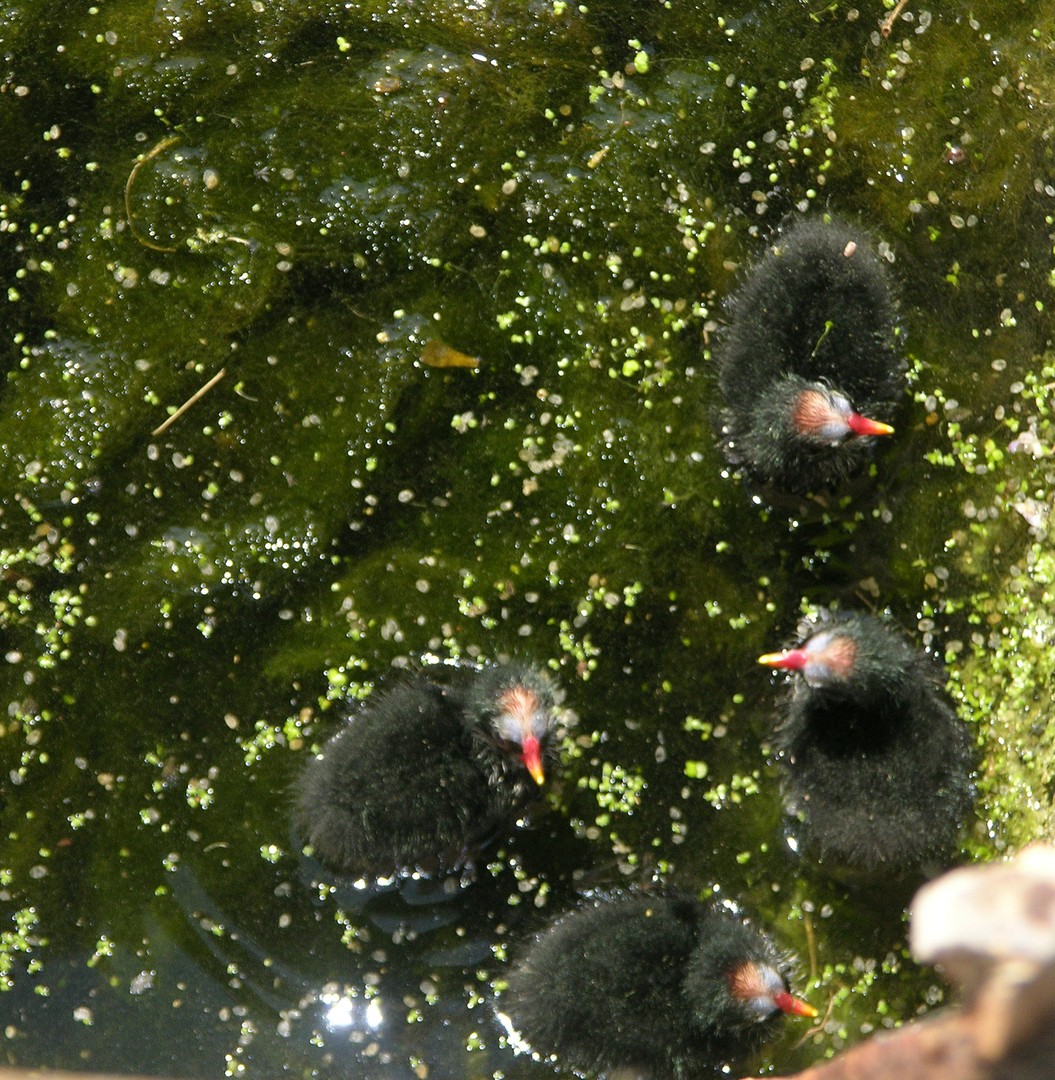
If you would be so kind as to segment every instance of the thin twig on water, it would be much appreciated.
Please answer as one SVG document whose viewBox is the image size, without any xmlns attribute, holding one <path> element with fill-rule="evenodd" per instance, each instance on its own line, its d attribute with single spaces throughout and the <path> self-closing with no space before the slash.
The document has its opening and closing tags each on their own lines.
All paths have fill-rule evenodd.
<svg viewBox="0 0 1055 1080">
<path fill-rule="evenodd" d="M 893 29 L 893 25 L 899 17 L 901 11 L 907 2 L 907 0 L 898 0 L 897 4 L 881 23 L 880 31 L 881 35 L 885 38 L 889 37 Z"/>
<path fill-rule="evenodd" d="M 180 140 L 181 136 L 177 134 L 166 137 L 160 141 L 138 159 L 132 168 L 127 179 L 124 192 L 124 200 L 126 216 L 131 233 L 140 244 L 152 250 L 169 253 L 177 251 L 177 247 L 159 245 L 136 227 L 131 208 L 131 190 L 137 175 L 142 166 L 156 157 L 169 147 Z"/>
<path fill-rule="evenodd" d="M 222 368 L 203 385 L 161 424 L 150 433 L 153 437 L 161 434 L 216 385 L 226 375 L 226 369 Z"/>
</svg>

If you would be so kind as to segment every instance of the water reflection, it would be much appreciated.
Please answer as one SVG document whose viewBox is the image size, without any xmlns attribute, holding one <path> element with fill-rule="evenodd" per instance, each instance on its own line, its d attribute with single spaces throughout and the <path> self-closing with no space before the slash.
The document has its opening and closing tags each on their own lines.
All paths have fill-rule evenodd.
<svg viewBox="0 0 1055 1080">
<path fill-rule="evenodd" d="M 505 1034 L 492 1012 L 490 982 L 504 970 L 501 954 L 545 917 L 547 895 L 568 904 L 575 896 L 569 852 L 582 856 L 589 847 L 568 840 L 559 819 L 528 834 L 545 848 L 559 843 L 564 856 L 551 858 L 531 845 L 519 853 L 489 851 L 490 861 L 447 878 L 431 879 L 419 875 L 371 883 L 335 876 L 305 855 L 279 863 L 271 886 L 250 899 L 220 866 L 218 847 L 200 859 L 182 858 L 169 876 L 170 896 L 156 900 L 148 932 L 157 949 L 199 969 L 192 982 L 213 986 L 223 999 L 210 1010 L 217 1023 L 202 1034 L 201 1047 L 214 1058 L 220 1051 L 239 1067 L 274 1075 L 275 1068 L 309 1068 L 317 1076 L 413 1078 L 468 1075 L 502 1068 L 508 1076 L 529 1075 L 536 1063 L 505 1045 Z"/>
</svg>

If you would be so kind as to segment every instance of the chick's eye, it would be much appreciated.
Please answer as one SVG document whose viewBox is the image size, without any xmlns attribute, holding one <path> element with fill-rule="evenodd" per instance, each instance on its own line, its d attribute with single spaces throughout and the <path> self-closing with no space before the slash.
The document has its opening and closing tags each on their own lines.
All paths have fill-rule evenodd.
<svg viewBox="0 0 1055 1080">
<path fill-rule="evenodd" d="M 513 718 L 504 714 L 496 720 L 492 726 L 495 741 L 498 745 L 507 746 L 519 745 L 522 741 L 523 735 L 521 725 Z"/>
<path fill-rule="evenodd" d="M 759 996 L 746 1000 L 744 1004 L 745 1009 L 755 1018 L 760 1021 L 767 1019 L 780 1011 L 775 1005 L 771 997 L 763 996 Z"/>
</svg>

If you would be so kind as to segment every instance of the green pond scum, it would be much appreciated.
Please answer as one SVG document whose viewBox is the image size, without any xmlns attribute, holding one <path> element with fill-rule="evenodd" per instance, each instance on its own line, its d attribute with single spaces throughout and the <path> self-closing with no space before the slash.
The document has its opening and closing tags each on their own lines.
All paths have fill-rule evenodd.
<svg viewBox="0 0 1055 1080">
<path fill-rule="evenodd" d="M 9 0 L 0 11 L 0 366 L 0 652 L 0 825 L 0 1063 L 191 1077 L 548 1077 L 555 1066 L 515 1050 L 491 1011 L 519 942 L 586 891 L 663 879 L 701 895 L 736 898 L 800 958 L 796 990 L 822 1011 L 815 1029 L 794 1024 L 754 1065 L 789 1073 L 945 1001 L 942 979 L 909 959 L 902 898 L 848 889 L 792 857 L 784 840 L 778 774 L 768 748 L 780 686 L 754 659 L 792 636 L 800 614 L 836 604 L 886 612 L 947 666 L 950 692 L 978 736 L 978 801 L 963 858 L 990 860 L 1055 832 L 1052 557 L 1055 252 L 1055 1 L 909 2 L 882 33 L 892 2 L 605 3 L 378 0 Z M 522 655 L 553 672 L 578 720 L 562 746 L 562 767 L 527 827 L 487 849 L 466 879 L 374 889 L 324 875 L 289 829 L 292 794 L 301 765 L 393 666 Z M 754 498 L 715 449 L 712 344 L 724 323 L 723 301 L 787 216 L 832 212 L 864 226 L 890 267 L 910 373 L 894 436 L 850 487 L 789 510 Z"/>
</svg>

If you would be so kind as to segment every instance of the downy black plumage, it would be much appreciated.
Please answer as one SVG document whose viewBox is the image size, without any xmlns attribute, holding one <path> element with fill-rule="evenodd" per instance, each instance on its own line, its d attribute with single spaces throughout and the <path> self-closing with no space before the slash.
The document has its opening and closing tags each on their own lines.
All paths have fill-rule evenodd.
<svg viewBox="0 0 1055 1080">
<path fill-rule="evenodd" d="M 896 349 L 895 311 L 884 267 L 870 249 L 864 232 L 840 220 L 801 219 L 782 231 L 728 302 L 729 325 L 719 335 L 715 349 L 719 386 L 724 403 L 720 418 L 725 455 L 752 480 L 786 492 L 801 493 L 831 488 L 859 469 L 870 457 L 875 436 L 893 432 L 887 423 L 904 388 L 903 367 Z"/>
<path fill-rule="evenodd" d="M 375 877 L 416 869 L 441 870 L 459 867 L 477 845 L 512 827 L 519 812 L 539 793 L 556 723 L 556 686 L 547 674 L 523 664 L 512 663 L 476 669 L 435 666 L 409 676 L 370 697 L 307 765 L 298 786 L 296 816 L 299 831 L 321 861 L 337 871 Z"/>
<path fill-rule="evenodd" d="M 760 663 L 798 673 L 787 701 L 785 720 L 777 736 L 786 777 L 785 796 L 788 812 L 802 819 L 799 839 L 802 850 L 835 869 L 868 874 L 940 869 L 952 860 L 973 800 L 971 737 L 967 727 L 956 715 L 941 685 L 941 668 L 900 633 L 872 615 L 844 613 L 805 627 L 799 647 L 761 657 Z"/>
<path fill-rule="evenodd" d="M 783 1014 L 815 1017 L 816 1010 L 789 994 L 786 958 L 767 937 L 728 908 L 683 896 L 652 896 L 631 892 L 608 895 L 558 918 L 529 944 L 513 968 L 497 1007 L 524 1042 L 541 1055 L 555 1055 L 562 1066 L 594 1073 L 632 1067 L 654 1076 L 681 1077 L 709 1072 L 754 1052 L 777 1033 Z"/>
</svg>

